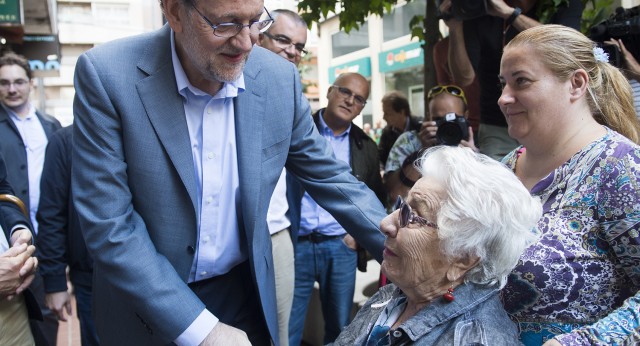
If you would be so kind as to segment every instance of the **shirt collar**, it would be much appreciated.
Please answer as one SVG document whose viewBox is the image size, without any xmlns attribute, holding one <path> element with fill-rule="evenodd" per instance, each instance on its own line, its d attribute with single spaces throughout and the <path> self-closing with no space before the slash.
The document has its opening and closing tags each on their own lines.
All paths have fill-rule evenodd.
<svg viewBox="0 0 640 346">
<path fill-rule="evenodd" d="M 323 117 L 325 109 L 321 109 L 319 113 L 319 121 L 320 127 L 319 129 L 321 133 L 329 133 L 333 136 L 333 130 L 329 128 L 325 121 Z M 351 128 L 351 124 L 349 124 L 348 128 L 342 133 L 339 135 L 334 137 L 339 137 L 348 136 L 350 132 Z"/>
<path fill-rule="evenodd" d="M 29 110 L 26 116 L 27 117 L 21 118 L 11 109 L 2 104 L 2 106 L 12 119 L 19 121 L 26 120 L 36 116 L 36 112 L 35 107 L 31 104 L 29 102 Z"/>
<path fill-rule="evenodd" d="M 187 98 L 187 91 L 196 96 L 205 96 L 207 95 L 212 96 L 192 85 L 188 79 L 175 49 L 175 33 L 171 29 L 170 39 L 171 45 L 172 61 L 174 73 L 175 74 L 178 91 L 183 98 Z M 216 94 L 214 98 L 232 98 L 237 96 L 237 95 L 245 90 L 244 74 L 242 73 L 234 82 L 225 82 L 221 90 Z"/>
</svg>

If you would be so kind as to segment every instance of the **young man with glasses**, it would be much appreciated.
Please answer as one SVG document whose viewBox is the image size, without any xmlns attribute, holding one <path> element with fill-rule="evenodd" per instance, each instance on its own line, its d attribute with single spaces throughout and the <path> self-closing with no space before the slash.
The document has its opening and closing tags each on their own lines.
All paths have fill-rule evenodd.
<svg viewBox="0 0 640 346">
<path fill-rule="evenodd" d="M 88 248 L 94 259 L 93 307 L 97 332 L 102 345 L 156 345 L 174 343 L 178 345 L 279 345 L 271 238 L 267 223 L 267 211 L 274 188 L 285 165 L 313 196 L 380 261 L 384 242 L 378 225 L 386 213 L 374 194 L 350 174 L 349 166 L 335 159 L 328 143 L 316 132 L 295 66 L 256 44 L 260 34 L 273 22 L 262 0 L 162 0 L 161 6 L 168 23 L 157 31 L 102 44 L 81 55 L 76 65 L 75 86 L 72 183 L 74 202 Z"/>
<path fill-rule="evenodd" d="M 40 183 L 48 138 L 62 126 L 58 120 L 37 110 L 29 100 L 33 86 L 32 79 L 32 72 L 28 61 L 25 57 L 10 52 L 0 57 L 0 149 L 7 164 L 7 180 L 14 190 L 18 198 L 22 200 L 29 212 L 35 235 L 38 231 L 36 215 L 40 198 Z M 32 321 L 32 328 L 36 344 L 55 344 L 57 339 L 58 321 L 54 313 L 45 307 L 45 294 L 42 277 L 38 272 L 32 284 L 31 288 L 41 307 L 44 321 Z"/>
<path fill-rule="evenodd" d="M 276 290 L 276 296 L 280 342 L 280 346 L 288 346 L 289 336 L 288 331 L 294 291 L 294 255 L 291 231 L 290 229 L 291 223 L 288 216 L 289 206 L 287 199 L 286 169 L 282 173 L 277 183 L 270 201 L 267 217 L 268 228 L 271 234 Z M 267 30 L 259 34 L 258 44 L 290 61 L 297 67 L 307 51 L 304 49 L 307 39 L 307 25 L 303 18 L 293 11 L 282 9 L 278 9 L 270 12 L 274 22 Z"/>
<path fill-rule="evenodd" d="M 289 330 L 289 345 L 300 345 L 307 308 L 315 282 L 319 282 L 322 309 L 325 327 L 324 344 L 333 342 L 350 320 L 355 284 L 357 253 L 344 243 L 347 226 L 343 227 L 332 215 L 325 210 L 326 206 L 310 194 L 310 189 L 289 185 L 291 197 L 290 201 L 292 232 L 298 235 L 295 250 L 295 290 Z M 355 73 L 346 73 L 338 76 L 327 92 L 328 105 L 313 114 L 313 119 L 319 132 L 331 146 L 336 158 L 349 164 L 352 170 L 351 174 L 364 183 L 376 194 L 381 202 L 386 200 L 379 170 L 379 161 L 376 144 L 364 131 L 351 122 L 362 111 L 369 94 L 369 83 L 362 75 Z"/>
</svg>

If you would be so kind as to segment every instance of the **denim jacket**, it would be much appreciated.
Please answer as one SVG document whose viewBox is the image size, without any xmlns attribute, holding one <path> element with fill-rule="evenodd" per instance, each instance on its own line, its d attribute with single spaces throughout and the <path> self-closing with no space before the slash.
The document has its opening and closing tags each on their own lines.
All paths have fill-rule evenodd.
<svg viewBox="0 0 640 346">
<path fill-rule="evenodd" d="M 455 300 L 449 304 L 442 299 L 435 300 L 399 326 L 396 330 L 391 331 L 391 345 L 521 345 L 515 324 L 510 320 L 498 296 L 499 290 L 496 286 L 483 286 L 470 283 L 466 283 L 456 288 L 454 292 Z M 363 345 L 378 317 L 388 302 L 393 298 L 404 294 L 395 285 L 391 284 L 381 288 L 375 295 L 371 297 L 357 314 L 353 320 L 341 333 L 333 345 Z"/>
</svg>

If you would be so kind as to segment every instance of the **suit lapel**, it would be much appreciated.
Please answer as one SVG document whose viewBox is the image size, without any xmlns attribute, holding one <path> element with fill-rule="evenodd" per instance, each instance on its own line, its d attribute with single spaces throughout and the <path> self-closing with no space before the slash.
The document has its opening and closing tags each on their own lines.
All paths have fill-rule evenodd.
<svg viewBox="0 0 640 346">
<path fill-rule="evenodd" d="M 262 164 L 261 149 L 263 120 L 266 113 L 265 82 L 258 78 L 260 70 L 257 64 L 252 63 L 250 58 L 244 71 L 245 91 L 238 96 L 234 104 L 239 177 L 241 184 L 241 199 L 244 223 L 246 225 L 253 225 L 257 211 L 260 195 L 261 182 L 255 177 L 262 177 Z M 253 229 L 246 230 L 250 240 L 252 236 Z"/>
<path fill-rule="evenodd" d="M 150 75 L 140 80 L 136 86 L 147 115 L 155 130 L 161 144 L 164 148 L 187 190 L 191 198 L 195 210 L 197 211 L 197 186 L 195 178 L 189 133 L 187 126 L 182 98 L 177 91 L 176 82 L 171 59 L 171 52 L 169 35 L 170 31 L 166 24 L 156 45 L 150 45 L 148 54 L 145 54 L 145 58 L 139 64 L 140 69 Z"/>
</svg>

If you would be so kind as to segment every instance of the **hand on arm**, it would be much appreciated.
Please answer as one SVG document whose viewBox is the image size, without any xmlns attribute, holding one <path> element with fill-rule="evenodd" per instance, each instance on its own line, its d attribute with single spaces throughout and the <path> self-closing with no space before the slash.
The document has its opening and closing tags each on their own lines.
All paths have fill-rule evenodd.
<svg viewBox="0 0 640 346">
<path fill-rule="evenodd" d="M 474 135 L 473 130 L 471 126 L 468 127 L 469 135 L 469 140 L 461 140 L 459 147 L 466 147 L 470 148 L 475 152 L 479 152 L 479 148 L 475 145 L 474 139 Z"/>
<path fill-rule="evenodd" d="M 32 245 L 21 244 L 11 248 L 2 254 L 0 254 L 0 297 L 5 297 L 10 300 L 14 295 L 22 293 L 29 285 L 32 281 L 37 267 L 37 259 L 32 256 L 36 248 Z"/>
<path fill-rule="evenodd" d="M 47 293 L 45 297 L 46 306 L 51 310 L 54 311 L 60 321 L 67 321 L 67 316 L 66 318 L 65 311 L 70 316 L 72 313 L 72 309 L 70 296 L 67 291 L 61 291 L 59 292 Z"/>
<path fill-rule="evenodd" d="M 423 148 L 429 148 L 438 145 L 438 141 L 436 137 L 437 130 L 436 121 L 424 121 L 419 132 L 419 137 Z"/>
<path fill-rule="evenodd" d="M 11 246 L 16 246 L 21 244 L 25 244 L 29 245 L 32 244 L 32 235 L 30 231 L 26 228 L 18 228 L 11 233 L 11 238 L 10 240 Z"/>
<path fill-rule="evenodd" d="M 239 329 L 230 326 L 221 322 L 218 322 L 205 339 L 202 341 L 201 346 L 229 345 L 248 346 L 252 346 L 245 332 Z"/>
</svg>

